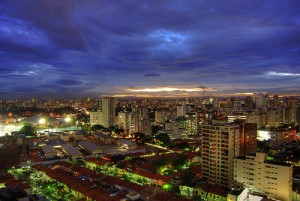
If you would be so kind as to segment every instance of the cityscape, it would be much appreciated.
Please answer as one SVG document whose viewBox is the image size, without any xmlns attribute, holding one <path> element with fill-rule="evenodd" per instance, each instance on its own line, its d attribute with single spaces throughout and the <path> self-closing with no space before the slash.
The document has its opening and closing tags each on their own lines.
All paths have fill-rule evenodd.
<svg viewBox="0 0 300 201">
<path fill-rule="evenodd" d="M 1 100 L 1 124 L 0 129 L 1 143 L 0 162 L 2 171 L 0 181 L 2 188 L 1 200 L 9 200 L 18 195 L 24 196 L 29 200 L 216 200 L 224 201 L 253 200 L 299 200 L 300 180 L 299 146 L 300 98 L 266 94 L 257 94 L 253 96 L 238 97 L 164 98 L 121 98 L 111 97 L 74 99 L 70 100 L 44 100 L 40 99 L 22 100 Z"/>
<path fill-rule="evenodd" d="M 214 1 L 208 0 L 153 0 L 149 1 L 77 0 L 23 0 L 0 1 L 0 201 L 232 201 L 300 201 L 300 39 L 300 0 L 288 0 Z"/>
</svg>

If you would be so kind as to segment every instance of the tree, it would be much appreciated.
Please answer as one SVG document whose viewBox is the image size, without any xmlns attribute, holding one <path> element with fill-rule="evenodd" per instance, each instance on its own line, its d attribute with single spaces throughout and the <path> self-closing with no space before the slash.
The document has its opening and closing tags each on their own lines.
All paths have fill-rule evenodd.
<svg viewBox="0 0 300 201">
<path fill-rule="evenodd" d="M 191 147 L 188 142 L 180 142 L 182 143 L 178 143 L 174 146 L 177 148 L 182 150 L 187 149 L 191 149 Z"/>
<path fill-rule="evenodd" d="M 132 166 L 146 163 L 147 161 L 145 158 L 141 157 L 135 157 L 131 159 Z"/>
<path fill-rule="evenodd" d="M 152 137 L 143 133 L 137 132 L 135 134 L 134 132 L 134 137 L 137 144 L 151 143 L 150 142 L 152 141 Z"/>
<path fill-rule="evenodd" d="M 85 123 L 85 124 L 80 123 L 81 130 L 85 131 L 87 133 L 91 133 L 91 127 L 89 123 Z"/>
<path fill-rule="evenodd" d="M 115 127 L 114 132 L 119 135 L 120 134 L 125 132 L 126 131 L 122 128 L 116 128 Z"/>
<path fill-rule="evenodd" d="M 152 128 L 152 134 L 157 134 L 159 130 L 162 130 L 162 126 L 158 125 L 152 125 L 151 130 Z"/>
<path fill-rule="evenodd" d="M 164 133 L 160 134 L 158 134 L 155 138 L 159 140 L 162 144 L 162 145 L 166 147 L 170 145 L 171 143 L 171 141 L 169 135 L 168 135 Z"/>
<path fill-rule="evenodd" d="M 167 157 L 163 155 L 163 157 L 162 155 L 159 159 L 158 157 L 157 159 L 152 161 L 151 163 L 152 167 L 152 171 L 156 173 L 156 171 L 157 173 L 159 169 L 167 164 L 168 160 L 168 159 Z"/>
<path fill-rule="evenodd" d="M 196 176 L 194 172 L 190 170 L 187 170 L 183 172 L 181 176 L 181 181 L 182 179 L 183 183 L 187 184 L 192 182 L 194 180 L 195 176 Z"/>
<path fill-rule="evenodd" d="M 177 154 L 173 160 L 172 161 L 172 165 L 177 169 L 179 169 L 188 162 L 188 159 L 186 155 L 182 154 Z"/>
<path fill-rule="evenodd" d="M 97 125 L 93 125 L 91 128 L 92 131 L 102 130 L 106 128 L 105 127 L 101 125 L 95 124 Z"/>
<path fill-rule="evenodd" d="M 27 136 L 34 136 L 35 134 L 35 130 L 32 124 L 28 123 L 25 123 L 21 128 L 19 131 L 19 133 L 24 134 Z"/>
<path fill-rule="evenodd" d="M 258 139 L 257 143 L 257 147 L 258 151 L 262 151 L 266 153 L 268 153 L 270 151 L 271 147 L 269 146 L 269 142 L 265 140 L 263 141 L 259 141 Z"/>
<path fill-rule="evenodd" d="M 115 155 L 114 154 L 111 158 L 111 161 L 114 163 L 118 163 L 126 158 L 124 157 L 126 156 L 119 154 Z"/>
</svg>

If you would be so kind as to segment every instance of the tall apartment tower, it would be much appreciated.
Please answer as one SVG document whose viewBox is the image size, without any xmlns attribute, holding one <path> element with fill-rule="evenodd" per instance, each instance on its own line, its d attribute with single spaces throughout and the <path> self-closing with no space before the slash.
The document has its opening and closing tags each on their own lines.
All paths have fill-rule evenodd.
<svg viewBox="0 0 300 201">
<path fill-rule="evenodd" d="M 213 121 L 212 125 L 204 125 L 202 135 L 202 163 L 203 173 L 204 177 L 208 178 L 209 183 L 215 185 L 219 185 L 225 187 L 231 188 L 234 183 L 234 158 L 239 155 L 240 137 L 239 130 L 239 126 L 234 124 L 217 123 Z"/>
<path fill-rule="evenodd" d="M 106 97 L 102 99 L 102 104 L 101 102 L 102 109 L 101 107 L 102 113 L 102 125 L 107 128 L 108 128 L 115 125 L 115 99 L 112 97 Z"/>
<path fill-rule="evenodd" d="M 235 178 L 237 182 L 252 190 L 254 193 L 258 193 L 267 196 L 272 199 L 288 201 L 292 201 L 292 182 L 293 168 L 292 164 L 286 164 L 278 162 L 270 162 L 266 160 L 267 157 L 265 153 L 256 153 L 254 154 L 250 154 L 246 156 L 240 156 L 235 159 Z"/>
<path fill-rule="evenodd" d="M 198 134 L 198 118 L 197 113 L 193 112 L 195 113 L 186 113 L 186 115 L 184 117 L 184 122 L 185 134 L 191 135 L 195 135 Z"/>
<path fill-rule="evenodd" d="M 103 120 L 103 116 L 102 111 L 93 111 L 89 112 L 90 114 L 90 124 L 91 126 L 96 125 L 102 125 Z"/>
<path fill-rule="evenodd" d="M 187 113 L 191 112 L 191 107 L 192 106 L 188 105 L 182 104 L 184 105 L 178 105 L 177 108 L 177 118 L 183 116 Z"/>
<path fill-rule="evenodd" d="M 240 121 L 235 121 L 235 124 L 238 124 L 240 127 L 240 148 L 239 155 L 242 156 L 246 156 L 247 154 L 256 153 L 257 149 L 257 124 L 255 123 L 245 123 L 245 121 L 243 120 L 238 120 Z"/>
<path fill-rule="evenodd" d="M 128 134 L 132 133 L 132 117 L 130 113 L 128 112 L 119 112 L 118 117 L 118 124 L 119 128 L 125 129 L 124 130 L 127 135 Z"/>
</svg>

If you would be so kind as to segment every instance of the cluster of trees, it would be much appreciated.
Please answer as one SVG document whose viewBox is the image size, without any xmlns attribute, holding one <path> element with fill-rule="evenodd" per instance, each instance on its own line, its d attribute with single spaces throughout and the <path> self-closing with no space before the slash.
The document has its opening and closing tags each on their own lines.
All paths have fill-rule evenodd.
<svg viewBox="0 0 300 201">
<path fill-rule="evenodd" d="M 13 133 L 16 134 L 25 134 L 27 136 L 36 136 L 36 130 L 33 125 L 29 123 L 25 123 L 18 132 Z"/>
<path fill-rule="evenodd" d="M 175 157 L 168 157 L 167 155 L 163 155 L 157 159 L 152 161 L 151 160 L 152 170 L 153 172 L 163 174 L 169 174 L 175 170 L 182 170 L 184 166 L 188 161 L 188 159 L 186 155 L 182 154 L 176 154 Z"/>
<path fill-rule="evenodd" d="M 105 127 L 101 125 L 94 125 L 91 127 L 91 131 L 95 131 L 99 130 L 107 132 L 110 132 L 110 134 L 114 133 L 117 134 L 121 134 L 125 132 L 125 130 L 121 128 L 119 128 L 115 126 L 111 126 L 108 128 Z"/>
</svg>

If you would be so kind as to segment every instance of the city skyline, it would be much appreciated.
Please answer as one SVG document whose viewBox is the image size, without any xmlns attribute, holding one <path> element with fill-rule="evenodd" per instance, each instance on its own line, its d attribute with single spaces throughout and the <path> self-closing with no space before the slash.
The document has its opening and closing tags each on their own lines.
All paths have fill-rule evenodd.
<svg viewBox="0 0 300 201">
<path fill-rule="evenodd" d="M 0 85 L 0 98 L 47 98 L 51 97 L 64 98 L 107 95 L 132 96 L 176 96 L 185 97 L 209 95 L 250 95 L 254 93 L 270 92 L 285 95 L 300 95 L 300 90 L 300 39 L 300 2 L 296 0 L 286 1 L 250 1 L 244 2 L 233 0 L 224 2 L 210 1 L 127 1 L 60 1 L 54 0 L 40 1 L 36 0 L 20 1 L 13 1 L 0 2 Z"/>
</svg>

